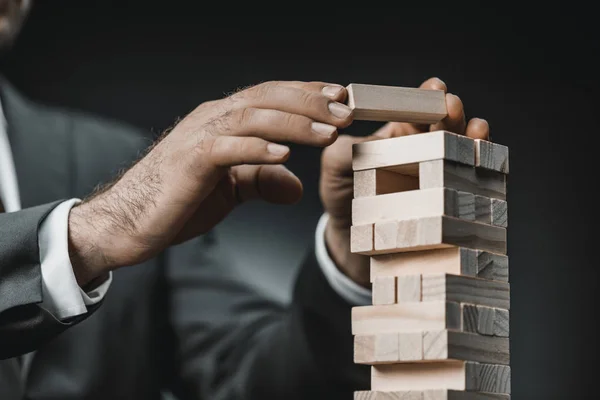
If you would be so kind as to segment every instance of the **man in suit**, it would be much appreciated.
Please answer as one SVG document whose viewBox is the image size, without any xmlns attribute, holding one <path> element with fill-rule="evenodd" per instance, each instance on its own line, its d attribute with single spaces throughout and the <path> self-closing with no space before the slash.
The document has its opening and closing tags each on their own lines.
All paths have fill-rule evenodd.
<svg viewBox="0 0 600 400">
<path fill-rule="evenodd" d="M 31 103 L 2 79 L 0 83 L 0 211 L 0 250 L 0 399 L 153 399 L 167 388 L 183 399 L 350 398 L 352 390 L 368 388 L 368 368 L 353 364 L 350 308 L 370 301 L 367 259 L 349 252 L 350 207 L 352 195 L 351 143 L 442 128 L 474 137 L 488 137 L 488 124 L 480 118 L 466 122 L 459 97 L 447 93 L 449 116 L 436 126 L 390 123 L 368 138 L 355 138 L 337 133 L 352 122 L 352 111 L 344 105 L 346 90 L 340 85 L 317 82 L 266 82 L 216 101 L 204 103 L 149 147 L 143 133 L 115 122 Z M 324 147 L 320 191 L 325 212 L 317 228 L 314 249 L 310 249 L 296 282 L 292 303 L 285 307 L 267 300 L 230 274 L 228 259 L 214 228 L 234 207 L 252 198 L 283 204 L 297 202 L 303 189 L 298 179 L 282 166 L 290 151 L 278 141 Z M 27 2 L 0 0 L 2 43 L 10 43 L 27 8 Z M 424 82 L 423 87 L 447 90 L 444 82 L 434 78 Z M 88 195 L 99 181 L 111 183 Z"/>
</svg>

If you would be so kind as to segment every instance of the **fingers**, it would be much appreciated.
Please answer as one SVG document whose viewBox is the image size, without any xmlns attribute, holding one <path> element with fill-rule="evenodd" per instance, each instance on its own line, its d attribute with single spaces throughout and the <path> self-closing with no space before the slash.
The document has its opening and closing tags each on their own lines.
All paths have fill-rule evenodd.
<svg viewBox="0 0 600 400">
<path fill-rule="evenodd" d="M 231 173 L 234 179 L 236 185 L 238 196 L 238 200 L 242 202 L 254 199 L 260 199 L 277 204 L 291 204 L 296 202 L 302 197 L 303 189 L 301 182 L 298 178 L 283 165 L 242 165 L 231 169 Z"/>
<path fill-rule="evenodd" d="M 226 116 L 231 127 L 229 135 L 234 136 L 255 136 L 269 141 L 284 142 L 291 142 L 322 147 L 331 144 L 337 138 L 337 130 L 336 126 L 318 122 L 306 116 L 269 109 L 246 108 L 237 110 Z"/>
<path fill-rule="evenodd" d="M 486 120 L 478 118 L 472 118 L 469 122 L 466 128 L 466 135 L 474 139 L 478 139 L 489 140 L 490 136 L 490 131 L 488 122 Z"/>
<path fill-rule="evenodd" d="M 347 98 L 347 92 L 346 88 L 340 85 L 331 83 L 321 82 L 312 82 L 290 81 L 288 82 L 284 81 L 279 83 L 280 85 L 293 87 L 316 93 L 320 93 L 338 102 L 344 102 Z"/>
<path fill-rule="evenodd" d="M 311 90 L 298 87 L 300 83 L 285 84 L 274 82 L 267 82 L 242 91 L 229 98 L 232 109 L 250 108 L 271 109 L 305 116 L 317 121 L 341 128 L 346 127 L 352 122 L 352 110 L 346 105 L 323 94 L 323 84 L 309 84 L 305 86 Z M 345 88 L 335 96 L 344 96 Z"/>
<path fill-rule="evenodd" d="M 209 146 L 207 153 L 204 148 L 199 150 L 203 153 L 203 159 L 206 154 L 212 165 L 218 167 L 229 167 L 244 164 L 278 164 L 286 161 L 289 156 L 289 148 L 283 145 L 272 143 L 257 137 L 245 137 L 219 136 L 212 139 L 212 143 Z"/>
<path fill-rule="evenodd" d="M 463 104 L 460 98 L 453 94 L 446 94 L 446 103 L 448 115 L 441 121 L 436 124 L 433 124 L 430 129 L 431 131 L 440 130 L 446 130 L 454 133 L 461 134 L 465 134 L 466 122 Z"/>
</svg>

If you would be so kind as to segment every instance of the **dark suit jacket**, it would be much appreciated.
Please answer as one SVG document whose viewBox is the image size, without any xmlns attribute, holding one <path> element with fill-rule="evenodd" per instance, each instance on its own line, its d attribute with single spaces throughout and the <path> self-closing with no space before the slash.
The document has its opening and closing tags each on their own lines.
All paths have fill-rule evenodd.
<svg viewBox="0 0 600 400">
<path fill-rule="evenodd" d="M 349 306 L 328 285 L 311 250 L 298 276 L 291 305 L 283 306 L 269 301 L 236 279 L 228 267 L 228 259 L 215 234 L 209 234 L 172 248 L 145 264 L 116 271 L 112 285 L 103 303 L 84 316 L 65 323 L 58 321 L 37 305 L 42 301 L 40 266 L 37 233 L 39 224 L 61 199 L 84 196 L 99 182 L 107 181 L 119 168 L 126 167 L 149 142 L 141 133 L 117 123 L 33 104 L 16 93 L 6 82 L 1 81 L 0 90 L 19 182 L 23 208 L 20 212 L 0 215 L 0 360 L 0 399 L 157 399 L 165 388 L 183 399 L 305 399 L 309 398 L 350 399 L 354 389 L 368 388 L 368 368 L 353 364 Z M 37 350 L 25 380 L 20 375 L 18 358 L 11 358 L 32 350 Z"/>
</svg>

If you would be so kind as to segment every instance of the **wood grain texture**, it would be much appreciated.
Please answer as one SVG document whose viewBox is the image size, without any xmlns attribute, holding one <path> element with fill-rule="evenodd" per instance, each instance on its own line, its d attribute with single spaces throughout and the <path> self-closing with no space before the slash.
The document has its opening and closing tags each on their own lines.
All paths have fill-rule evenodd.
<svg viewBox="0 0 600 400">
<path fill-rule="evenodd" d="M 473 193 L 461 191 L 455 191 L 455 211 L 454 216 L 466 220 L 475 221 L 475 196 Z"/>
<path fill-rule="evenodd" d="M 478 311 L 477 306 L 470 304 L 461 304 L 462 320 L 462 331 L 472 333 L 477 333 L 478 327 Z"/>
<path fill-rule="evenodd" d="M 366 197 L 371 196 L 419 189 L 419 181 L 417 176 L 406 175 L 381 169 L 369 169 L 371 170 L 354 171 L 354 198 Z"/>
<path fill-rule="evenodd" d="M 398 355 L 398 359 L 400 362 L 415 361 L 423 360 L 423 336 L 421 332 L 411 332 L 407 333 L 398 333 L 398 347 L 399 351 Z"/>
<path fill-rule="evenodd" d="M 490 307 L 496 307 L 506 309 L 510 309 L 510 284 L 505 282 L 486 280 L 465 276 L 446 274 L 429 274 L 422 276 L 422 301 L 446 301 L 479 305 Z"/>
<path fill-rule="evenodd" d="M 459 360 L 481 362 L 486 363 L 508 365 L 510 362 L 509 339 L 504 337 L 486 336 L 470 333 L 446 330 L 441 331 L 428 331 L 423 333 L 423 356 L 425 360 L 434 360 L 438 361 L 447 360 Z"/>
<path fill-rule="evenodd" d="M 447 114 L 444 91 L 422 89 L 352 83 L 347 86 L 348 96 L 347 104 L 354 112 L 354 119 L 358 120 L 406 122 L 431 124 L 441 121 Z"/>
<path fill-rule="evenodd" d="M 494 336 L 505 337 L 509 337 L 510 330 L 509 327 L 509 322 L 510 318 L 509 314 L 509 310 L 496 308 L 495 311 L 494 327 L 493 334 Z"/>
<path fill-rule="evenodd" d="M 357 226 L 352 226 L 350 231 L 351 235 L 351 252 L 356 253 L 368 252 L 373 250 L 374 246 L 374 227 L 372 223 L 367 225 Z"/>
<path fill-rule="evenodd" d="M 371 370 L 372 384 L 372 390 L 384 392 L 432 390 L 457 390 L 469 392 L 484 392 L 502 394 L 510 394 L 511 388 L 510 382 L 511 376 L 510 366 L 464 361 L 450 361 L 441 363 L 430 363 L 408 364 L 404 363 L 373 366 Z"/>
<path fill-rule="evenodd" d="M 354 362 L 358 364 L 374 365 L 381 364 L 395 363 L 399 362 L 399 333 L 386 333 L 388 334 L 366 335 L 368 336 L 358 335 L 354 336 Z"/>
<path fill-rule="evenodd" d="M 434 301 L 430 302 L 400 303 L 392 305 L 353 307 L 351 311 L 351 329 L 353 335 L 370 335 L 384 333 L 396 333 L 419 332 L 430 330 L 461 329 L 461 314 L 459 304 L 451 302 Z"/>
<path fill-rule="evenodd" d="M 495 317 L 496 318 L 495 308 L 491 307 L 480 306 L 476 306 L 478 311 L 477 312 L 478 317 L 477 332 L 482 335 L 494 336 Z"/>
<path fill-rule="evenodd" d="M 492 198 L 502 199 L 506 199 L 507 190 L 506 183 L 506 175 L 500 173 L 495 171 L 474 168 L 460 163 L 439 159 L 441 160 L 424 161 L 419 163 L 419 185 L 420 189 L 428 189 L 436 187 L 445 187 Z"/>
<path fill-rule="evenodd" d="M 373 305 L 387 305 L 396 303 L 396 278 L 392 276 L 382 276 L 375 279 L 372 286 L 372 301 Z"/>
<path fill-rule="evenodd" d="M 491 207 L 491 198 L 485 196 L 475 195 L 475 221 L 487 224 L 492 224 Z"/>
<path fill-rule="evenodd" d="M 376 223 L 374 230 L 374 249 L 369 251 L 363 251 L 359 254 L 372 255 L 390 253 L 434 249 L 455 246 L 482 250 L 502 254 L 506 254 L 506 228 L 445 216 L 433 217 Z"/>
<path fill-rule="evenodd" d="M 498 226 L 503 227 L 507 227 L 508 223 L 508 218 L 507 201 L 498 199 L 491 199 L 491 214 L 492 224 Z"/>
<path fill-rule="evenodd" d="M 361 335 L 354 337 L 354 363 L 361 364 L 367 362 L 374 357 L 375 345 L 375 335 Z"/>
<path fill-rule="evenodd" d="M 423 391 L 358 391 L 354 393 L 354 400 L 510 400 L 511 395 L 502 394 L 479 392 L 471 392 L 447 390 L 427 390 Z"/>
<path fill-rule="evenodd" d="M 507 174 L 509 173 L 509 150 L 507 146 L 502 145 L 479 139 L 475 139 L 476 166 Z"/>
<path fill-rule="evenodd" d="M 396 298 L 398 303 L 405 302 L 421 302 L 421 275 L 403 275 L 396 278 L 397 285 L 396 286 L 397 290 L 396 294 Z M 380 279 L 379 277 L 375 279 Z"/>
<path fill-rule="evenodd" d="M 436 131 L 425 133 L 353 144 L 353 170 L 356 171 L 368 169 L 387 168 L 433 160 L 445 159 L 472 166 L 474 165 L 474 140 L 464 136 L 445 131 Z"/>
<path fill-rule="evenodd" d="M 458 217 L 459 215 L 456 190 L 443 188 L 434 188 L 423 190 L 414 190 L 367 197 L 356 198 L 352 200 L 352 225 L 362 225 L 388 221 L 402 220 L 445 215 Z M 471 194 L 471 198 L 464 198 L 464 203 L 473 200 L 471 204 L 463 204 L 461 211 L 465 213 L 470 213 L 470 205 L 474 215 L 474 199 Z"/>
<path fill-rule="evenodd" d="M 508 257 L 505 255 L 482 251 L 477 251 L 477 276 L 483 279 L 502 281 L 505 282 L 509 282 L 509 266 Z"/>
</svg>

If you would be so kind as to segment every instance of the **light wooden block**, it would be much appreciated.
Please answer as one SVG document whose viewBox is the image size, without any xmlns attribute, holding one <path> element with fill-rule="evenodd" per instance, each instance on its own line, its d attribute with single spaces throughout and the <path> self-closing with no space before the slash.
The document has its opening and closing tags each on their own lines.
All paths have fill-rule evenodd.
<svg viewBox="0 0 600 400">
<path fill-rule="evenodd" d="M 354 400 L 510 400 L 511 396 L 506 394 L 489 393 L 481 392 L 471 392 L 448 390 L 427 390 L 425 391 L 356 391 L 354 394 Z"/>
<path fill-rule="evenodd" d="M 412 88 L 362 84 L 353 83 L 347 86 L 348 96 L 348 105 L 354 112 L 354 119 L 358 120 L 406 122 L 432 124 L 441 121 L 447 114 L 444 91 Z"/>
<path fill-rule="evenodd" d="M 504 309 L 510 309 L 510 284 L 505 282 L 487 280 L 458 275 L 444 274 L 429 274 L 422 276 L 422 301 L 446 301 L 479 305 L 490 307 L 496 307 Z"/>
<path fill-rule="evenodd" d="M 387 334 L 383 334 L 363 336 L 358 335 L 354 337 L 354 362 L 358 364 L 365 364 L 370 365 L 392 363 L 399 362 L 399 333 L 389 333 Z"/>
<path fill-rule="evenodd" d="M 473 168 L 467 165 L 442 159 L 434 160 L 420 162 L 418 171 L 419 183 L 420 189 L 428 189 L 436 187 L 445 187 L 492 198 L 502 199 L 506 199 L 507 192 L 506 181 L 506 175 L 495 171 Z"/>
<path fill-rule="evenodd" d="M 458 204 L 457 194 L 455 190 L 444 188 L 434 188 L 422 190 L 414 190 L 368 197 L 356 198 L 352 200 L 352 225 L 362 225 L 388 221 L 402 220 L 445 215 L 459 217 L 462 212 L 467 219 L 474 219 L 474 196 L 468 192 L 462 195 L 462 205 Z"/>
<path fill-rule="evenodd" d="M 371 368 L 371 385 L 372 391 L 383 392 L 437 390 L 455 390 L 469 392 L 481 392 L 505 394 L 511 394 L 511 370 L 509 366 L 463 361 L 449 361 L 441 363 L 429 363 L 409 364 L 403 363 L 383 365 L 376 365 Z"/>
<path fill-rule="evenodd" d="M 483 140 L 477 139 L 475 141 L 476 167 L 488 169 L 506 174 L 509 174 L 509 150 L 507 146 L 502 145 Z"/>
<path fill-rule="evenodd" d="M 382 276 L 375 279 L 372 286 L 372 303 L 375 305 L 387 305 L 396 303 L 396 278 L 392 276 Z"/>
<path fill-rule="evenodd" d="M 433 360 L 437 361 L 450 360 L 459 360 L 481 362 L 486 363 L 508 365 L 510 362 L 509 339 L 505 337 L 486 336 L 470 333 L 447 330 L 440 331 L 428 331 L 423 333 L 423 356 L 425 360 Z"/>
<path fill-rule="evenodd" d="M 357 226 L 352 226 L 350 231 L 351 235 L 351 252 L 356 253 L 366 252 L 373 251 L 374 247 L 374 227 L 372 223 L 367 225 Z"/>
<path fill-rule="evenodd" d="M 445 216 L 432 217 L 375 223 L 374 232 L 374 249 L 357 252 L 361 254 L 370 255 L 443 248 L 454 246 L 476 249 L 502 254 L 506 254 L 506 228 Z"/>
<path fill-rule="evenodd" d="M 503 200 L 497 199 L 491 199 L 491 214 L 492 224 L 498 226 L 507 227 L 508 223 L 508 217 L 507 202 Z"/>
<path fill-rule="evenodd" d="M 508 282 L 509 278 L 509 267 L 508 256 L 501 254 L 496 254 L 491 252 L 477 251 L 477 277 L 484 279 Z"/>
<path fill-rule="evenodd" d="M 476 306 L 478 318 L 477 331 L 478 334 L 493 336 L 495 328 L 495 319 L 496 317 L 495 308 L 491 307 L 480 306 Z"/>
<path fill-rule="evenodd" d="M 354 336 L 354 357 L 353 359 L 354 363 L 362 364 L 366 362 L 372 358 L 375 350 L 375 335 L 364 335 L 360 336 Z"/>
<path fill-rule="evenodd" d="M 478 275 L 478 250 L 456 247 L 449 248 L 429 250 L 417 252 L 409 252 L 375 255 L 370 258 L 370 263 L 371 283 L 378 276 L 396 276 L 437 273 L 447 273 L 459 275 L 465 275 L 474 277 Z"/>
<path fill-rule="evenodd" d="M 509 324 L 509 310 L 496 308 L 495 311 L 494 328 L 493 332 L 494 336 L 505 337 L 509 337 L 509 331 L 510 333 Z"/>
<path fill-rule="evenodd" d="M 435 132 L 424 133 L 353 144 L 353 171 L 378 168 L 392 169 L 393 167 L 433 160 L 446 159 L 472 166 L 474 165 L 474 140 L 464 136 L 444 131 L 433 131 Z"/>
<path fill-rule="evenodd" d="M 371 170 L 357 171 L 354 172 L 354 198 L 364 197 L 419 189 L 419 182 L 418 177 L 394 172 L 381 169 L 369 169 Z"/>
<path fill-rule="evenodd" d="M 447 213 L 445 214 L 466 220 L 475 221 L 475 196 L 473 193 L 461 191 L 455 191 L 455 207 L 454 215 Z"/>
<path fill-rule="evenodd" d="M 436 301 L 431 302 L 399 303 L 394 305 L 366 306 L 353 307 L 351 311 L 351 327 L 353 335 L 370 335 L 386 333 L 405 333 L 447 329 L 461 330 L 461 312 L 459 303 Z"/>
<path fill-rule="evenodd" d="M 475 221 L 487 224 L 492 224 L 491 205 L 491 198 L 485 196 L 475 195 Z"/>
<path fill-rule="evenodd" d="M 404 275 L 396 278 L 397 285 L 396 286 L 397 290 L 396 297 L 398 303 L 405 302 L 421 302 L 421 275 Z M 382 277 L 377 277 L 376 280 L 381 278 Z"/>
<path fill-rule="evenodd" d="M 398 333 L 398 347 L 399 351 L 398 358 L 399 362 L 416 361 L 423 360 L 423 336 L 421 332 L 412 332 L 408 333 Z"/>
</svg>

